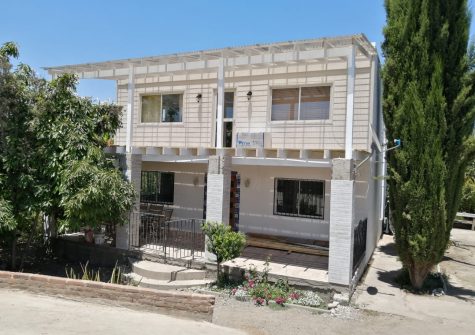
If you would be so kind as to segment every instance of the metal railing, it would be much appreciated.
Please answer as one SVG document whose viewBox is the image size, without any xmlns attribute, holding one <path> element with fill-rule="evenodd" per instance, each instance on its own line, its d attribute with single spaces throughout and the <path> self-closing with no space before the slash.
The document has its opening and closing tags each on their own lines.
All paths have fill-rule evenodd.
<svg viewBox="0 0 475 335">
<path fill-rule="evenodd" d="M 364 258 L 366 251 L 367 224 L 367 219 L 359 221 L 358 225 L 354 229 L 354 233 L 353 256 L 353 273 L 354 273 Z"/>
<path fill-rule="evenodd" d="M 167 221 L 164 215 L 134 212 L 130 214 L 129 229 L 129 244 L 130 248 L 153 254 L 164 258 L 165 260 L 172 259 L 193 260 L 197 258 L 204 257 L 205 245 L 205 236 L 202 231 L 201 226 L 204 220 L 200 219 L 187 219 Z"/>
</svg>

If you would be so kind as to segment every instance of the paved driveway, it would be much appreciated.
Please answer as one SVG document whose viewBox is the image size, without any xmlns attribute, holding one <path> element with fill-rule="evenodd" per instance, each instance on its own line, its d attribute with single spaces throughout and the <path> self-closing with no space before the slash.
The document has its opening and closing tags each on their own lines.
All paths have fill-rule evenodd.
<svg viewBox="0 0 475 335">
<path fill-rule="evenodd" d="M 30 334 L 112 334 L 116 335 L 149 334 L 165 334 L 169 335 L 194 334 L 215 334 L 232 335 L 245 334 L 240 331 L 215 325 L 207 322 L 187 320 L 144 311 L 139 311 L 113 306 L 68 300 L 60 298 L 37 295 L 28 292 L 0 289 L 0 334 L 13 334 L 17 335 Z"/>
<path fill-rule="evenodd" d="M 454 333 L 475 333 L 475 320 L 474 316 L 475 308 L 475 267 L 473 255 L 475 251 L 475 231 L 453 229 L 452 240 L 456 242 L 447 252 L 444 261 L 440 264 L 442 272 L 446 272 L 449 277 L 448 295 L 440 297 L 424 296 L 407 293 L 394 284 L 394 280 L 401 268 L 401 263 L 398 261 L 392 236 L 384 235 L 374 253 L 373 260 L 363 281 L 358 287 L 355 294 L 354 302 L 361 307 L 379 312 L 389 313 L 426 321 L 433 323 L 439 323 L 452 326 Z"/>
</svg>

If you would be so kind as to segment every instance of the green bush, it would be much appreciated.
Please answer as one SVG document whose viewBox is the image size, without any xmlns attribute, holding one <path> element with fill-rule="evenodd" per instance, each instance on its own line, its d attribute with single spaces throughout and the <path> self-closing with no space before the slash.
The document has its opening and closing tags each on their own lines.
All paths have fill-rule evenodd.
<svg viewBox="0 0 475 335">
<path fill-rule="evenodd" d="M 475 213 L 475 182 L 471 181 L 472 180 L 467 180 L 464 185 L 462 189 L 462 195 L 461 199 L 460 210 L 466 212 Z"/>
<path fill-rule="evenodd" d="M 230 226 L 217 222 L 205 222 L 201 227 L 207 238 L 207 246 L 209 251 L 216 255 L 217 260 L 218 280 L 220 280 L 220 267 L 221 263 L 239 256 L 245 245 L 246 241 L 244 234 L 232 231 Z"/>
</svg>

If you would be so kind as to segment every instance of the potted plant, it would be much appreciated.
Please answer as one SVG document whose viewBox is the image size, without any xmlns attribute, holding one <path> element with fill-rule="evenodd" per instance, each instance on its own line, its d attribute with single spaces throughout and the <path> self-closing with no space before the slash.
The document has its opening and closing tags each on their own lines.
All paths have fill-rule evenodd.
<svg viewBox="0 0 475 335">
<path fill-rule="evenodd" d="M 101 245 L 105 243 L 105 232 L 103 226 L 98 226 L 94 231 L 94 244 Z"/>
</svg>

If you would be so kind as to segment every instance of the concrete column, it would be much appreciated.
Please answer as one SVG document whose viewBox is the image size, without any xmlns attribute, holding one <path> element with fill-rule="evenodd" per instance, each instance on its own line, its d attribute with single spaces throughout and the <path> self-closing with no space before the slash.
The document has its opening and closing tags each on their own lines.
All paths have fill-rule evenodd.
<svg viewBox="0 0 475 335">
<path fill-rule="evenodd" d="M 223 148 L 223 125 L 224 103 L 224 60 L 222 57 L 219 61 L 218 73 L 217 98 L 217 105 L 216 128 L 216 148 Z"/>
<path fill-rule="evenodd" d="M 140 210 L 140 196 L 141 182 L 142 160 L 142 155 L 138 154 L 126 154 L 122 157 L 121 162 L 122 168 L 126 177 L 133 185 L 136 192 L 136 196 L 133 207 L 131 211 L 130 220 L 129 224 L 125 224 L 122 226 L 116 226 L 116 247 L 122 249 L 129 249 L 129 246 L 138 246 L 139 240 Z"/>
<path fill-rule="evenodd" d="M 127 119 L 126 128 L 126 152 L 131 154 L 132 150 L 133 128 L 134 101 L 135 89 L 134 67 L 131 65 L 129 66 L 128 87 L 128 95 L 127 108 L 126 121 Z"/>
<path fill-rule="evenodd" d="M 217 221 L 227 225 L 229 222 L 231 174 L 231 157 L 227 156 L 210 156 L 209 160 L 207 180 L 207 193 L 206 216 L 206 221 Z"/>
<path fill-rule="evenodd" d="M 353 126 L 354 104 L 355 73 L 355 46 L 352 46 L 347 58 L 347 87 L 346 112 L 345 135 L 345 159 L 352 159 L 353 151 Z"/>
<path fill-rule="evenodd" d="M 328 269 L 329 283 L 349 286 L 352 277 L 354 232 L 353 228 L 354 212 L 354 183 L 352 169 L 353 171 L 353 160 L 343 159 L 332 159 L 333 164 L 331 185 L 330 206 L 329 262 Z"/>
</svg>

